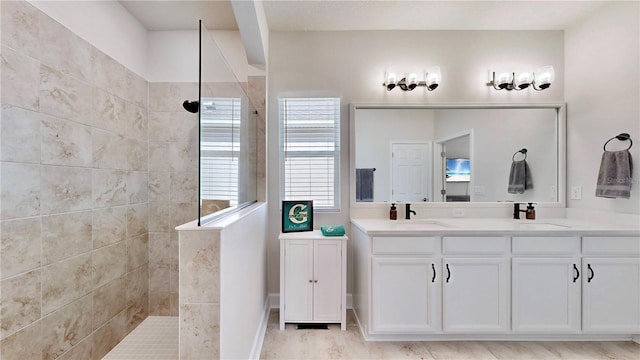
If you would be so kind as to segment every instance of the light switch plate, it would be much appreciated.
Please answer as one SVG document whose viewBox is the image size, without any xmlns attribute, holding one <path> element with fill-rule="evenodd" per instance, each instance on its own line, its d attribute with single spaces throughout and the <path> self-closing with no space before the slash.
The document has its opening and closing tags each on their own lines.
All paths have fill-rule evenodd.
<svg viewBox="0 0 640 360">
<path fill-rule="evenodd" d="M 572 186 L 571 189 L 571 193 L 570 198 L 573 200 L 581 200 L 582 198 L 582 187 L 580 186 Z"/>
</svg>

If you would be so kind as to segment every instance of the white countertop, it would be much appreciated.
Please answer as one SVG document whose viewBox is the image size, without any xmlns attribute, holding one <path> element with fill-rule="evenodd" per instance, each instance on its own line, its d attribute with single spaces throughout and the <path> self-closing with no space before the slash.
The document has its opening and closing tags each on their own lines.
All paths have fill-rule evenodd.
<svg viewBox="0 0 640 360">
<path fill-rule="evenodd" d="M 426 219 L 394 220 L 371 218 L 351 219 L 351 223 L 369 235 L 390 235 L 394 234 L 411 235 L 486 235 L 490 234 L 497 235 L 562 235 L 566 236 L 577 235 L 584 235 L 605 236 L 609 235 L 624 236 L 640 236 L 640 226 L 633 227 L 563 218 L 551 219 L 527 220 L 523 219 L 519 220 L 491 218 L 442 218 Z"/>
</svg>

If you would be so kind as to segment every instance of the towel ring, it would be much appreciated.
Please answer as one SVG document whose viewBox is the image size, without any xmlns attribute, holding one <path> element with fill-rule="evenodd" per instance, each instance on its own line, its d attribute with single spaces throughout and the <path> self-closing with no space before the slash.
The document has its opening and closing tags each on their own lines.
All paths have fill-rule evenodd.
<svg viewBox="0 0 640 360">
<path fill-rule="evenodd" d="M 629 134 L 627 133 L 622 133 L 606 141 L 603 147 L 603 150 L 606 151 L 606 146 L 611 140 L 616 139 L 622 141 L 629 141 L 630 143 L 629 147 L 625 150 L 629 150 L 632 146 L 633 143 Z"/>
<path fill-rule="evenodd" d="M 528 149 L 524 148 L 520 150 L 519 150 L 514 153 L 512 157 L 512 161 L 516 161 L 515 158 L 515 157 L 518 153 L 522 153 L 524 155 L 524 159 L 523 159 L 519 161 L 526 160 L 527 156 L 527 150 Z"/>
</svg>

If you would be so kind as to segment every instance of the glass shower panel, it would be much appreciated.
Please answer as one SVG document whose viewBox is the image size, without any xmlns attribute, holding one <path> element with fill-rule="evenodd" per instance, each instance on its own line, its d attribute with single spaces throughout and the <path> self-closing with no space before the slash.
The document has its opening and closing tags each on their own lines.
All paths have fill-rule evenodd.
<svg viewBox="0 0 640 360">
<path fill-rule="evenodd" d="M 257 196 L 256 165 L 256 117 L 252 115 L 255 111 L 248 99 L 246 92 L 246 81 L 240 82 L 221 51 L 216 40 L 216 33 L 207 30 L 201 20 L 200 25 L 200 65 L 199 94 L 200 108 L 199 115 L 200 123 L 199 172 L 199 225 L 203 224 L 256 201 Z"/>
</svg>

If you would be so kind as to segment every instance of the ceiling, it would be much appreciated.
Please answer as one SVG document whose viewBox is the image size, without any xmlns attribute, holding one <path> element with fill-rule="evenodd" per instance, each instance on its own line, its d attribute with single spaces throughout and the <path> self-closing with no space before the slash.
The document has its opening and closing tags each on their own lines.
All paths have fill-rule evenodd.
<svg viewBox="0 0 640 360">
<path fill-rule="evenodd" d="M 492 1 L 378 0 L 261 0 L 270 31 L 331 31 L 354 30 L 563 30 L 574 22 L 594 12 L 608 1 L 524 1 L 520 0 L 502 1 Z M 209 30 L 238 30 L 230 0 L 189 1 L 185 0 L 163 1 L 146 0 L 142 1 L 119 0 L 123 6 L 149 30 L 184 30 L 197 29 L 200 18 Z"/>
<path fill-rule="evenodd" d="M 238 30 L 234 14 L 229 0 L 217 0 L 199 1 L 177 0 L 170 1 L 158 0 L 157 1 L 149 0 L 135 1 L 123 0 L 118 1 L 148 30 L 154 31 L 169 30 L 193 30 L 198 29 L 198 20 L 202 19 L 205 26 L 210 30 Z"/>
</svg>

